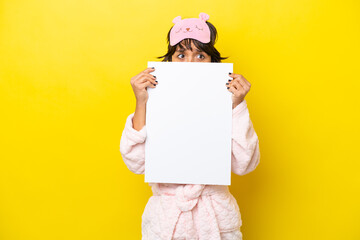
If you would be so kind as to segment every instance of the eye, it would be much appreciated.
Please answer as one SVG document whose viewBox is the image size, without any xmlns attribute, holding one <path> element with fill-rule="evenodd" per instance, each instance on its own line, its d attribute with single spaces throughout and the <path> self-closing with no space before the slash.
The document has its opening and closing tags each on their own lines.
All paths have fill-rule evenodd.
<svg viewBox="0 0 360 240">
<path fill-rule="evenodd" d="M 180 58 L 182 58 L 178 56 L 183 55 L 185 54 L 180 54 L 176 57 Z"/>
<path fill-rule="evenodd" d="M 204 55 L 200 54 L 198 54 L 198 56 L 202 56 L 201 59 L 204 59 L 206 57 Z"/>
<path fill-rule="evenodd" d="M 203 28 L 200 29 L 196 24 L 196 28 L 200 30 L 203 30 Z"/>
</svg>

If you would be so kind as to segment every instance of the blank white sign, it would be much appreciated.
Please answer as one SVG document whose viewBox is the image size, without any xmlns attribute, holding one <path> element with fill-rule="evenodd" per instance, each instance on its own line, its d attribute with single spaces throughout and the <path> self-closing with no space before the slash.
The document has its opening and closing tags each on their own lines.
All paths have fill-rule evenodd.
<svg viewBox="0 0 360 240">
<path fill-rule="evenodd" d="M 146 120 L 147 138 L 145 144 L 145 182 L 189 184 L 231 185 L 231 163 L 232 93 L 227 90 L 225 85 L 230 78 L 228 74 L 233 71 L 233 63 L 173 62 L 148 62 L 148 67 L 155 67 L 155 71 L 150 74 L 157 76 L 158 85 L 154 88 L 147 87 L 149 96 L 146 111 Z"/>
</svg>

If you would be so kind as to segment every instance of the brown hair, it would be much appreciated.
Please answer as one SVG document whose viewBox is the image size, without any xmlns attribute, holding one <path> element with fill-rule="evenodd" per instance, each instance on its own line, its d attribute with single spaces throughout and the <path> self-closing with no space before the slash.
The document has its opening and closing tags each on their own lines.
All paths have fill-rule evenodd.
<svg viewBox="0 0 360 240">
<path fill-rule="evenodd" d="M 205 44 L 195 39 L 188 38 L 184 39 L 175 45 L 173 46 L 170 45 L 170 32 L 173 27 L 170 29 L 167 35 L 168 48 L 168 52 L 164 55 L 156 58 L 165 58 L 161 61 L 164 62 L 171 62 L 172 56 L 175 52 L 177 48 L 178 44 L 180 48 L 180 49 L 184 49 L 184 46 L 188 49 L 192 51 L 191 45 L 191 41 L 199 50 L 201 50 L 205 52 L 210 56 L 211 56 L 211 62 L 221 62 L 221 60 L 229 58 L 227 57 L 221 57 L 220 54 L 214 46 L 215 43 L 217 39 L 217 31 L 213 24 L 209 23 L 211 22 L 207 22 L 205 23 L 209 26 L 210 32 L 210 42 Z"/>
</svg>

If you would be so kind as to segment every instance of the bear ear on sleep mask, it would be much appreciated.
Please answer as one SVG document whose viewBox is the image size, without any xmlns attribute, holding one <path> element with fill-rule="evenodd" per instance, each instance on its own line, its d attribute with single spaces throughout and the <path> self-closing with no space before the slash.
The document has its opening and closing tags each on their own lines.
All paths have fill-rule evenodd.
<svg viewBox="0 0 360 240">
<path fill-rule="evenodd" d="M 209 19 L 209 15 L 205 13 L 200 13 L 198 18 L 188 18 L 182 20 L 180 15 L 176 17 L 171 21 L 175 24 L 170 32 L 170 45 L 173 46 L 180 42 L 180 41 L 184 39 L 189 38 L 195 39 L 203 43 L 210 43 L 210 31 L 209 26 L 205 22 Z"/>
</svg>

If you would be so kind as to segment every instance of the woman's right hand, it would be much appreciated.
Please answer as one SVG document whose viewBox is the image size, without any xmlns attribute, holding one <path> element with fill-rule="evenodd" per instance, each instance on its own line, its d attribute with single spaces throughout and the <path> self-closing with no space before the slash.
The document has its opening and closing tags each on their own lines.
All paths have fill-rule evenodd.
<svg viewBox="0 0 360 240">
<path fill-rule="evenodd" d="M 154 71 L 156 70 L 152 68 L 148 68 L 143 71 L 136 75 L 137 76 L 132 77 L 130 82 L 134 92 L 136 99 L 137 103 L 146 103 L 148 99 L 148 96 L 147 87 L 155 88 L 158 83 L 156 80 L 156 77 L 149 73 Z"/>
</svg>

